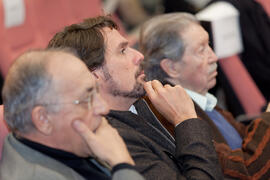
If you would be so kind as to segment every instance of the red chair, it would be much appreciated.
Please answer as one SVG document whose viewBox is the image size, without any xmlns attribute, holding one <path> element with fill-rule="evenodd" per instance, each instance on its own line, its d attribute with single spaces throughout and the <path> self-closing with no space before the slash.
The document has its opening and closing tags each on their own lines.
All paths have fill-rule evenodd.
<svg viewBox="0 0 270 180">
<path fill-rule="evenodd" d="M 237 55 L 219 60 L 219 63 L 221 67 L 229 81 L 239 101 L 247 115 L 248 115 L 252 116 L 257 115 L 261 112 L 261 108 L 266 104 L 266 101 L 264 97 L 260 91 L 252 78 L 248 72 L 240 59 Z"/>
<path fill-rule="evenodd" d="M 29 49 L 34 48 L 39 48 L 44 47 L 44 42 L 42 43 L 41 37 L 37 32 L 33 25 L 32 18 L 30 12 L 28 11 L 29 7 L 27 3 L 28 1 L 29 0 L 25 0 L 25 9 L 26 9 L 25 13 L 25 21 L 20 25 L 8 28 L 4 26 L 4 10 L 3 3 L 1 0 L 0 5 L 0 34 L 1 46 L 0 44 L 1 71 L 4 76 L 7 74 L 8 69 L 15 58 L 23 52 Z"/>
<path fill-rule="evenodd" d="M 36 32 L 38 32 L 47 45 L 47 44 L 51 38 L 65 26 L 70 24 L 71 14 L 69 10 L 69 6 L 66 0 L 27 0 L 25 1 L 29 8 L 26 10 L 28 10 L 31 17 L 32 17 L 32 21 L 35 28 Z"/>
<path fill-rule="evenodd" d="M 255 0 L 258 2 L 262 5 L 269 17 L 270 15 L 270 0 Z"/>
<path fill-rule="evenodd" d="M 3 106 L 4 105 L 0 105 L 0 160 L 1 158 L 2 152 L 2 148 L 4 141 L 5 138 L 8 133 L 8 129 L 6 123 L 4 121 Z"/>
<path fill-rule="evenodd" d="M 65 4 L 69 4 L 69 11 L 72 16 L 72 24 L 75 23 L 81 22 L 82 20 L 87 18 L 92 17 L 103 14 L 101 0 L 65 0 Z"/>
</svg>

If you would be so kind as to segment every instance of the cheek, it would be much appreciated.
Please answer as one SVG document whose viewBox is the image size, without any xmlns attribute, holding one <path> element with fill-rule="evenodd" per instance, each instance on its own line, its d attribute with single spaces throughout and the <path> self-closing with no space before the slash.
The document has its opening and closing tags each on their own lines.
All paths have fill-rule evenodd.
<svg viewBox="0 0 270 180">
<path fill-rule="evenodd" d="M 91 131 L 93 131 L 100 125 L 101 121 L 101 117 L 99 116 L 92 115 L 94 114 L 91 112 L 89 112 L 87 116 L 86 114 L 84 121 L 87 126 L 88 126 Z"/>
<path fill-rule="evenodd" d="M 206 65 L 205 64 L 201 64 L 199 65 L 194 69 L 196 69 L 193 73 L 192 78 L 193 76 L 193 80 L 198 89 L 205 88 L 206 84 L 207 86 L 208 78 L 208 70 Z"/>
<path fill-rule="evenodd" d="M 201 79 L 207 79 L 208 77 L 209 67 L 207 63 L 206 62 L 199 64 L 198 64 L 197 68 L 196 68 L 199 75 L 200 73 Z"/>
</svg>

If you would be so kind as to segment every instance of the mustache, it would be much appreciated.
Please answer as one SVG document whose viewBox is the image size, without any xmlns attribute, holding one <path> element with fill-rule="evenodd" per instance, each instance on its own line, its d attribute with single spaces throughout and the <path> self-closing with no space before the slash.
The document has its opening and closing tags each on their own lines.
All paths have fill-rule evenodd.
<svg viewBox="0 0 270 180">
<path fill-rule="evenodd" d="M 210 74 L 217 70 L 218 65 L 216 64 L 218 63 L 215 63 L 211 66 L 210 67 L 208 73 Z"/>
<path fill-rule="evenodd" d="M 145 63 L 141 63 L 138 70 L 137 70 L 135 74 L 135 78 L 137 78 L 141 73 L 142 75 L 143 70 L 144 72 L 144 68 L 145 64 L 144 66 Z"/>
</svg>

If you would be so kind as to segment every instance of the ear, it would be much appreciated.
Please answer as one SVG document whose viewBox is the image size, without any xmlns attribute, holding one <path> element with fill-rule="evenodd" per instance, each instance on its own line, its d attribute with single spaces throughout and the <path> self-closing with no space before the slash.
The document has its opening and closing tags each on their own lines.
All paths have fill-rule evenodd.
<svg viewBox="0 0 270 180">
<path fill-rule="evenodd" d="M 42 106 L 37 106 L 33 108 L 32 113 L 32 121 L 37 130 L 45 135 L 49 135 L 51 134 L 53 129 L 53 125 L 50 119 L 50 117 L 46 109 Z"/>
<path fill-rule="evenodd" d="M 161 59 L 160 65 L 163 70 L 163 71 L 167 73 L 169 77 L 174 78 L 179 77 L 180 73 L 181 72 L 177 69 L 176 64 L 177 63 L 169 59 L 163 59 L 162 61 Z"/>
<path fill-rule="evenodd" d="M 98 68 L 94 70 L 91 72 L 93 74 L 97 81 L 101 80 L 102 78 L 103 80 L 104 75 L 102 69 L 103 68 Z"/>
</svg>

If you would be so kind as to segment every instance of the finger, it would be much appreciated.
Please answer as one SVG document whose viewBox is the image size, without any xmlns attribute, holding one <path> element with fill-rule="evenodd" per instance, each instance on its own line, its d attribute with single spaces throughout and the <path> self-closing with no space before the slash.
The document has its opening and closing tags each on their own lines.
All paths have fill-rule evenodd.
<svg viewBox="0 0 270 180">
<path fill-rule="evenodd" d="M 172 86 L 168 84 L 166 84 L 165 83 L 164 88 L 171 88 Z"/>
<path fill-rule="evenodd" d="M 151 81 L 147 81 L 149 82 L 144 83 L 144 88 L 147 94 L 151 101 L 152 97 L 153 99 L 155 95 L 156 94 L 152 86 L 152 85 Z"/>
<path fill-rule="evenodd" d="M 152 81 L 152 86 L 155 91 L 159 91 L 159 90 L 163 89 L 163 85 L 159 82 L 161 81 L 155 80 Z"/>
<path fill-rule="evenodd" d="M 266 109 L 266 112 L 270 112 L 270 103 L 268 103 L 268 105 Z"/>
<path fill-rule="evenodd" d="M 89 130 L 87 126 L 82 122 L 78 120 L 75 120 L 72 124 L 73 127 L 80 136 L 88 143 L 92 141 L 94 139 L 95 135 L 91 130 Z"/>
</svg>

